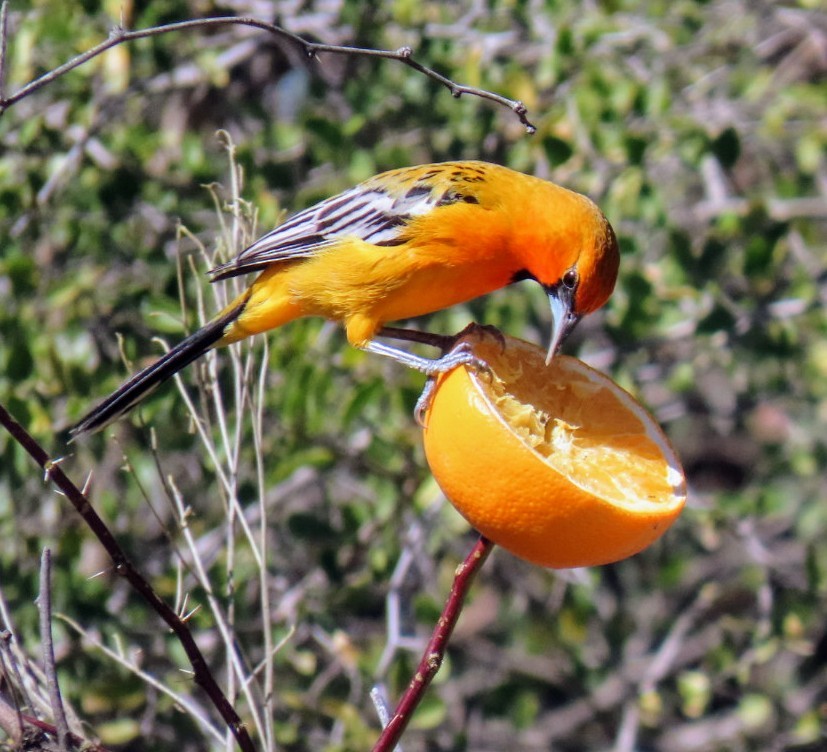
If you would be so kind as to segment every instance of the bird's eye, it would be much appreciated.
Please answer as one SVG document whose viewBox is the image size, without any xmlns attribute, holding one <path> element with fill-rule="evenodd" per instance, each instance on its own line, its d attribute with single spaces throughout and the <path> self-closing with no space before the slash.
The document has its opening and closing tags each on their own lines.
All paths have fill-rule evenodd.
<svg viewBox="0 0 827 752">
<path fill-rule="evenodd" d="M 572 269 L 568 271 L 563 275 L 562 280 L 563 285 L 570 290 L 574 290 L 578 284 L 579 278 L 577 271 Z"/>
</svg>

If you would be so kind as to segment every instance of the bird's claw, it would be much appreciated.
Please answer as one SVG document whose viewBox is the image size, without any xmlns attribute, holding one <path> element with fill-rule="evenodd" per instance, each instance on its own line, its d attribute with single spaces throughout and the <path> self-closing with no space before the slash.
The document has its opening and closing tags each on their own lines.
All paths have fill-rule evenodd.
<svg viewBox="0 0 827 752">
<path fill-rule="evenodd" d="M 459 341 L 449 352 L 437 359 L 433 360 L 426 375 L 433 376 L 450 371 L 459 366 L 469 366 L 477 370 L 488 370 L 488 364 L 473 353 L 471 343 L 467 341 Z"/>
<path fill-rule="evenodd" d="M 487 324 L 480 324 L 475 322 L 471 322 L 461 331 L 454 338 L 455 342 L 459 342 L 470 335 L 475 335 L 484 334 L 493 337 L 500 345 L 503 352 L 506 347 L 506 342 L 505 335 L 496 326 Z"/>
<path fill-rule="evenodd" d="M 416 422 L 422 430 L 426 428 L 425 416 L 431 405 L 435 391 L 436 383 L 436 378 L 433 376 L 429 376 L 426 381 L 422 391 L 416 402 L 414 409 L 414 417 Z"/>
<path fill-rule="evenodd" d="M 425 385 L 415 405 L 414 416 L 417 423 L 422 428 L 426 427 L 425 416 L 431 406 L 436 388 L 436 378 L 439 374 L 446 373 L 461 365 L 482 373 L 490 373 L 490 366 L 483 360 L 474 354 L 470 341 L 461 341 L 453 348 L 440 358 L 432 362 Z"/>
</svg>

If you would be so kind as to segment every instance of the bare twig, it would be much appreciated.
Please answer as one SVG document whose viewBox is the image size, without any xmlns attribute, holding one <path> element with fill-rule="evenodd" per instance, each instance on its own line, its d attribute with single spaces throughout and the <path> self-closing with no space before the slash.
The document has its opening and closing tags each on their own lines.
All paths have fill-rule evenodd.
<svg viewBox="0 0 827 752">
<path fill-rule="evenodd" d="M 69 752 L 70 734 L 57 677 L 54 650 L 52 629 L 51 586 L 51 550 L 45 547 L 41 556 L 40 579 L 38 604 L 40 633 L 44 668 L 46 676 L 50 699 L 52 712 L 55 722 L 58 745 L 61 752 Z"/>
<path fill-rule="evenodd" d="M 38 730 L 41 734 L 56 737 L 58 733 L 56 727 L 52 724 L 30 715 L 21 713 L 20 718 L 27 728 L 26 735 L 30 734 L 30 727 Z M 84 750 L 84 752 L 110 752 L 107 748 L 99 744 L 93 743 L 77 735 L 70 732 L 68 737 L 70 742 L 75 748 Z M 20 749 L 37 749 L 50 750 L 54 747 L 39 744 L 39 739 L 27 738 L 23 740 L 30 745 Z"/>
<path fill-rule="evenodd" d="M 5 81 L 7 50 L 7 16 L 8 4 L 7 0 L 3 0 L 2 4 L 0 4 L 0 103 L 5 99 Z"/>
<path fill-rule="evenodd" d="M 701 613 L 709 607 L 716 591 L 714 587 L 702 587 L 694 601 L 687 608 L 679 613 L 665 638 L 646 666 L 638 684 L 637 692 L 627 692 L 629 699 L 623 706 L 621 721 L 613 748 L 614 752 L 629 752 L 639 747 L 638 734 L 641 722 L 641 711 L 640 696 L 655 692 L 658 683 L 665 679 L 674 670 L 687 636 L 696 623 Z"/>
<path fill-rule="evenodd" d="M 246 679 L 245 669 L 243 657 L 240 653 L 231 613 L 225 611 L 210 581 L 204 561 L 198 552 L 197 544 L 188 522 L 185 502 L 173 479 L 170 476 L 167 480 L 178 518 L 180 529 L 191 555 L 190 566 L 205 594 L 227 653 L 227 671 L 234 683 L 238 678 L 245 694 L 254 726 L 263 737 L 265 723 L 255 702 L 250 684 Z"/>
<path fill-rule="evenodd" d="M 401 648 L 407 648 L 411 650 L 421 650 L 421 640 L 416 637 L 402 635 L 402 589 L 410 571 L 420 560 L 417 549 L 406 543 L 392 574 L 388 584 L 388 591 L 386 597 L 386 644 L 377 666 L 376 673 L 380 677 L 385 675 L 397 651 Z M 406 534 L 409 538 L 421 533 L 421 526 L 412 524 Z M 387 721 L 383 721 L 382 726 L 386 725 Z"/>
<path fill-rule="evenodd" d="M 134 590 L 144 599 L 172 630 L 181 644 L 191 664 L 195 683 L 202 687 L 232 733 L 243 752 L 255 752 L 255 748 L 245 726 L 216 681 L 205 659 L 187 626 L 170 606 L 162 600 L 148 582 L 131 563 L 109 529 L 91 505 L 88 499 L 59 467 L 59 460 L 52 460 L 28 432 L 0 404 L 0 422 L 17 443 L 44 469 L 46 478 L 51 480 L 72 504 L 112 559 L 115 571 L 126 579 Z"/>
<path fill-rule="evenodd" d="M 407 689 L 400 700 L 393 715 L 383 730 L 372 752 L 391 752 L 394 748 L 408 724 L 414 711 L 421 701 L 427 688 L 441 666 L 449 640 L 460 614 L 472 582 L 493 548 L 493 542 L 481 536 L 463 563 L 458 567 L 450 593 L 433 633 Z"/>
<path fill-rule="evenodd" d="M 148 685 L 171 698 L 176 705 L 198 723 L 219 745 L 225 742 L 221 727 L 215 726 L 207 716 L 206 711 L 190 697 L 175 691 L 166 683 L 158 679 L 120 651 L 111 649 L 86 630 L 77 622 L 65 615 L 57 613 L 56 616 L 83 638 L 86 643 L 99 650 L 110 659 L 132 673 Z"/>
<path fill-rule="evenodd" d="M 22 706 L 27 706 L 37 713 L 41 709 L 47 709 L 48 704 L 41 696 L 40 690 L 43 682 L 37 681 L 31 682 L 32 675 L 36 673 L 38 678 L 42 676 L 42 672 L 38 666 L 33 672 L 27 658 L 18 647 L 16 637 L 8 628 L 8 621 L 6 621 L 6 627 L 0 634 L 0 673 L 2 673 L 4 683 L 14 697 L 15 707 L 20 718 L 20 726 L 22 734 L 24 718 L 20 710 Z"/>
<path fill-rule="evenodd" d="M 226 588 L 230 588 L 234 579 L 234 554 L 238 528 L 242 528 L 247 546 L 259 572 L 262 649 L 267 657 L 254 672 L 245 674 L 234 629 L 234 615 L 232 610 L 221 607 L 208 580 L 203 582 L 230 661 L 228 674 L 247 698 L 263 752 L 276 748 L 271 724 L 274 696 L 274 669 L 270 656 L 279 648 L 273 644 L 272 614 L 269 575 L 266 565 L 268 539 L 271 527 L 268 522 L 263 442 L 262 409 L 268 358 L 266 341 L 263 353 L 239 345 L 229 349 L 233 378 L 232 405 L 218 385 L 217 358 L 210 358 L 205 368 L 199 370 L 198 379 L 202 400 L 195 403 L 179 381 L 191 419 L 195 425 L 208 427 L 199 434 L 222 479 L 221 488 L 227 519 L 225 531 Z M 220 230 L 218 247 L 231 257 L 251 241 L 255 217 L 242 197 L 243 173 L 235 158 L 235 145 L 227 132 L 220 131 L 219 136 L 229 159 L 229 196 L 222 198 L 214 186 L 207 186 L 214 200 Z M 238 491 L 240 460 L 245 434 L 242 428 L 249 411 L 253 413 L 252 427 L 256 461 L 256 478 L 259 491 L 259 528 L 257 537 L 252 527 L 249 511 L 242 507 Z M 200 582 L 205 578 L 197 547 L 181 510 L 182 500 L 176 489 L 170 496 L 191 552 L 192 565 Z M 203 262 L 208 268 L 217 264 L 216 257 L 182 226 L 178 233 L 190 237 L 197 246 Z M 209 318 L 202 290 L 198 285 L 195 309 L 201 324 Z M 228 288 L 212 287 L 217 309 L 227 306 L 227 294 L 233 291 Z M 183 275 L 179 274 L 182 307 L 186 306 Z M 197 277 L 196 261 L 189 255 L 190 271 Z M 255 705 L 254 689 L 260 693 L 260 703 Z M 218 427 L 216 432 L 209 430 L 211 420 Z M 235 599 L 227 596 L 223 602 L 235 603 Z M 213 410 L 204 409 L 211 400 Z M 256 367 L 255 358 L 262 360 Z"/>
<path fill-rule="evenodd" d="M 23 726 L 21 714 L 18 707 L 8 702 L 4 699 L 0 698 L 0 728 L 6 735 L 13 744 L 19 746 L 23 736 Z M 0 674 L 6 682 L 5 671 L 5 656 L 4 652 L 0 652 Z"/>
<path fill-rule="evenodd" d="M 372 688 L 370 692 L 370 697 L 379 718 L 381 726 L 385 728 L 389 723 L 391 719 L 389 704 L 387 700 L 387 693 L 384 685 L 377 685 Z M 397 743 L 391 752 L 404 752 L 401 746 Z"/>
<path fill-rule="evenodd" d="M 0 96 L 0 115 L 15 103 L 111 48 L 123 43 L 170 32 L 232 24 L 253 27 L 266 31 L 299 47 L 307 59 L 315 59 L 321 53 L 379 58 L 397 61 L 413 69 L 447 88 L 453 97 L 458 98 L 465 94 L 488 100 L 512 110 L 530 135 L 536 132 L 536 127 L 527 119 L 527 109 L 523 103 L 480 88 L 459 84 L 416 61 L 411 47 L 402 47 L 396 50 L 385 50 L 313 43 L 276 25 L 250 17 L 232 17 L 228 16 L 189 20 L 140 30 L 128 31 L 119 26 L 114 27 L 108 39 L 31 82 L 7 98 Z"/>
<path fill-rule="evenodd" d="M 28 658 L 18 646 L 0 593 L 0 621 L 5 627 L 0 633 L 0 676 L 4 690 L 4 697 L 8 693 L 13 695 L 13 703 L 0 699 L 0 727 L 15 744 L 14 749 L 53 749 L 52 743 L 47 743 L 47 737 L 58 737 L 58 729 L 54 724 L 41 720 L 32 713 L 54 713 L 53 702 L 43 696 L 43 685 L 51 682 L 40 666 L 31 664 Z M 108 752 L 105 748 L 68 731 L 64 736 L 74 747 L 92 752 Z M 66 715 L 67 708 L 63 701 L 59 700 L 60 712 Z M 30 713 L 21 713 L 21 707 L 29 707 Z M 44 661 L 54 666 L 53 659 Z M 45 613 L 42 604 L 39 613 Z M 51 615 L 51 607 L 47 609 Z"/>
</svg>

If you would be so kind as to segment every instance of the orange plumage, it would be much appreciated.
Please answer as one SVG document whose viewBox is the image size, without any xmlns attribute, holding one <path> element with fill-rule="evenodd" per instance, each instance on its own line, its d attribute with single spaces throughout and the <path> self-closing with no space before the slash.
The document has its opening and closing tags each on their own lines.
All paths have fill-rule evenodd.
<svg viewBox="0 0 827 752">
<path fill-rule="evenodd" d="M 464 302 L 523 279 L 536 279 L 548 293 L 554 319 L 549 358 L 581 316 L 601 307 L 613 290 L 620 260 L 611 224 L 588 198 L 550 183 L 494 164 L 470 161 L 423 165 L 383 173 L 297 214 L 211 273 L 215 280 L 259 271 L 248 288 L 209 323 L 117 390 L 73 429 L 73 435 L 98 429 L 127 411 L 149 391 L 212 347 L 229 344 L 304 316 L 319 316 L 342 322 L 351 345 L 387 355 L 426 371 L 439 371 L 439 360 L 433 361 L 433 369 L 403 351 L 373 342 L 386 322 L 411 318 Z"/>
</svg>

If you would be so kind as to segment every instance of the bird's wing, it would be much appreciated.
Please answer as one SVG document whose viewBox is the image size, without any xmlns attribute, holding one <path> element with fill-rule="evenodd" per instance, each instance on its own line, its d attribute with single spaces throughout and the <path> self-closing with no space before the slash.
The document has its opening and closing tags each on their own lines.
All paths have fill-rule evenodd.
<svg viewBox="0 0 827 752">
<path fill-rule="evenodd" d="M 405 242 L 405 228 L 414 217 L 426 214 L 436 207 L 461 201 L 472 203 L 478 202 L 467 184 L 460 190 L 449 175 L 447 164 L 404 169 L 382 174 L 298 213 L 248 247 L 232 260 L 211 270 L 212 281 L 263 270 L 271 264 L 311 257 L 341 238 L 356 238 L 378 246 L 394 246 Z"/>
</svg>

